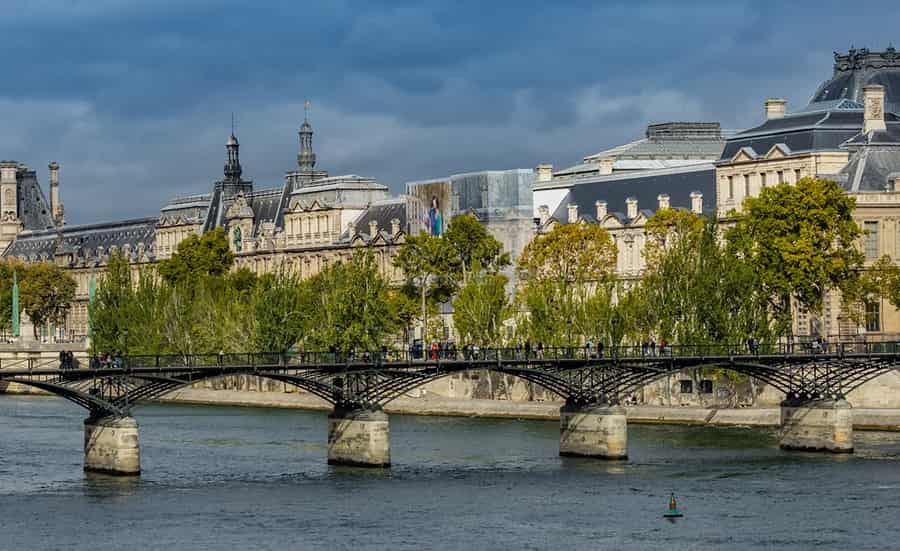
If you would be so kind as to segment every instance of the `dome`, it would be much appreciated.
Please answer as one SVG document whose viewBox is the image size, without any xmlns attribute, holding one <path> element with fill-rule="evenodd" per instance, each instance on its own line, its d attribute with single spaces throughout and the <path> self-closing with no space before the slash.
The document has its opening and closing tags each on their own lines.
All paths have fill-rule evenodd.
<svg viewBox="0 0 900 551">
<path fill-rule="evenodd" d="M 239 145 L 238 141 L 234 135 L 233 132 L 228 139 L 226 143 L 226 146 L 237 146 Z"/>
<path fill-rule="evenodd" d="M 900 114 L 900 53 L 891 46 L 881 52 L 871 51 L 866 48 L 849 50 L 847 54 L 834 53 L 834 73 L 832 77 L 820 85 L 809 104 L 846 99 L 863 102 L 863 87 L 872 84 L 882 85 L 885 89 L 885 111 Z"/>
<path fill-rule="evenodd" d="M 313 131 L 311 126 L 307 120 L 304 120 L 303 124 L 301 125 L 300 130 L 302 132 L 309 132 Z"/>
</svg>

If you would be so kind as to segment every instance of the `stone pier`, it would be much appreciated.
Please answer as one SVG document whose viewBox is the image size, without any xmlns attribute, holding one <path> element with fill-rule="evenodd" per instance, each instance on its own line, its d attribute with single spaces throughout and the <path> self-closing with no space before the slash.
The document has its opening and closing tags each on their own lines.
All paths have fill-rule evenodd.
<svg viewBox="0 0 900 551">
<path fill-rule="evenodd" d="M 627 459 L 627 425 L 625 408 L 615 405 L 590 406 L 582 407 L 567 404 L 560 409 L 560 455 L 592 457 L 604 459 Z"/>
<path fill-rule="evenodd" d="M 138 475 L 140 471 L 140 454 L 137 422 L 133 417 L 127 416 L 119 417 L 115 416 L 99 417 L 91 416 L 84 421 L 84 471 L 98 472 L 119 475 Z"/>
<path fill-rule="evenodd" d="M 788 450 L 817 451 L 825 451 L 837 453 L 853 453 L 853 443 L 852 407 L 845 399 L 808 401 L 786 400 L 781 405 L 781 427 L 780 448 Z"/>
<path fill-rule="evenodd" d="M 336 408 L 328 417 L 328 463 L 334 465 L 345 465 L 369 467 L 390 467 L 389 418 L 382 410 Z"/>
</svg>

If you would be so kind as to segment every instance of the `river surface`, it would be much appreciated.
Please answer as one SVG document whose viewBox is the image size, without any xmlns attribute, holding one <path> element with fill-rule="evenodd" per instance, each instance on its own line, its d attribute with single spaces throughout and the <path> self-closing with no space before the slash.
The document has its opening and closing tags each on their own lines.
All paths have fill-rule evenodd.
<svg viewBox="0 0 900 551">
<path fill-rule="evenodd" d="M 291 410 L 165 405 L 148 405 L 135 409 L 141 432 L 143 475 L 132 480 L 82 473 L 83 410 L 57 398 L 0 396 L 0 550 L 244 549 L 251 550 L 330 549 L 467 549 L 704 549 L 900 549 L 900 433 L 856 432 L 857 453 L 851 457 L 781 452 L 773 433 L 757 429 L 630 425 L 628 461 L 615 463 L 558 457 L 558 426 L 556 422 L 391 416 L 392 469 L 382 471 L 326 466 L 326 414 Z M 678 495 L 685 518 L 673 523 L 662 519 L 670 490 Z"/>
</svg>

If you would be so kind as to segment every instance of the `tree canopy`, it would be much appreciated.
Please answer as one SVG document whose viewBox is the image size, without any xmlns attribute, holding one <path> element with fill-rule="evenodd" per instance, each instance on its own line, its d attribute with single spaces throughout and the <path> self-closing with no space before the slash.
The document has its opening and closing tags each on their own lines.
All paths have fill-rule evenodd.
<svg viewBox="0 0 900 551">
<path fill-rule="evenodd" d="M 735 225 L 725 235 L 733 255 L 746 259 L 757 273 L 761 289 L 780 318 L 789 320 L 791 299 L 809 312 L 820 313 L 825 292 L 830 289 L 846 289 L 855 285 L 864 259 L 855 242 L 862 232 L 852 217 L 856 199 L 845 193 L 835 181 L 821 179 L 805 178 L 793 185 L 785 184 L 764 188 L 759 196 L 745 199 L 741 213 L 734 213 Z"/>
<path fill-rule="evenodd" d="M 203 276 L 222 276 L 228 273 L 234 261 L 234 255 L 230 248 L 227 237 L 223 228 L 217 228 L 200 236 L 192 235 L 184 239 L 178 244 L 176 252 L 168 259 L 161 261 L 158 268 L 159 274 L 166 282 L 182 284 L 194 281 Z"/>
</svg>

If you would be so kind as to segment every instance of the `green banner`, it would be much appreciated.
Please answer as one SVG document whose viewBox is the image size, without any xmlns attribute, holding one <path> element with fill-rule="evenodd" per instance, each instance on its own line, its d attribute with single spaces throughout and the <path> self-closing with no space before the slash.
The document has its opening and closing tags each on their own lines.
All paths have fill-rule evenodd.
<svg viewBox="0 0 900 551">
<path fill-rule="evenodd" d="M 12 315 L 11 324 L 13 337 L 20 337 L 20 322 L 19 299 L 19 292 L 16 273 L 14 270 L 14 278 L 12 292 L 12 309 L 11 307 Z"/>
</svg>

